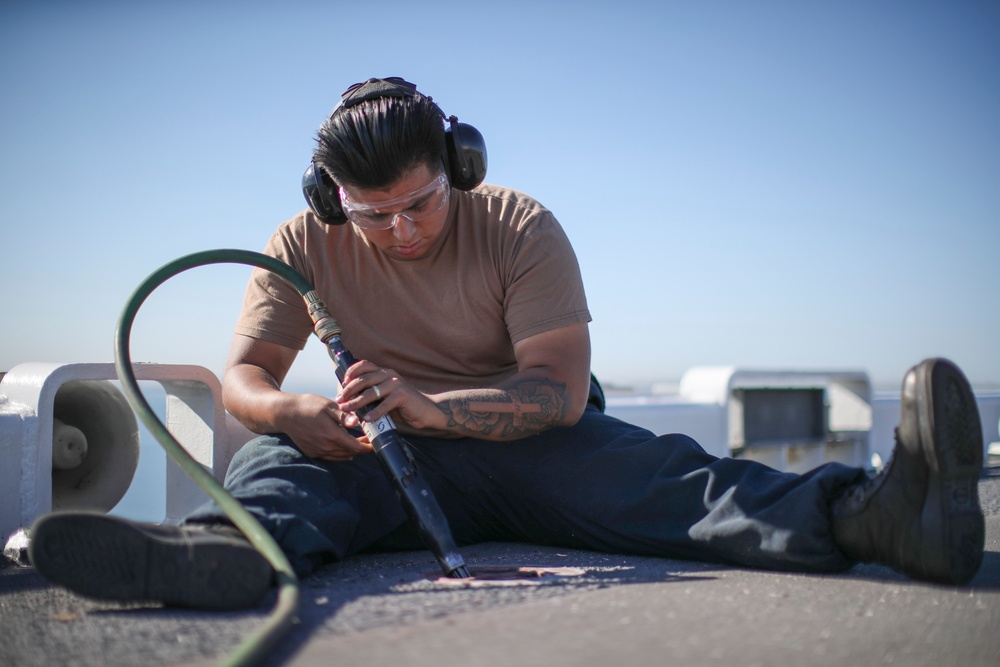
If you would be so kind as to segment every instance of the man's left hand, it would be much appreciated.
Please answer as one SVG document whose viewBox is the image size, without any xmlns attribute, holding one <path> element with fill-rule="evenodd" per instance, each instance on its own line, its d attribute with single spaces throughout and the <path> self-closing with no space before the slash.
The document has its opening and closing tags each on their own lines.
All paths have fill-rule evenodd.
<svg viewBox="0 0 1000 667">
<path fill-rule="evenodd" d="M 409 429 L 421 431 L 440 431 L 445 426 L 445 416 L 430 398 L 416 389 L 393 370 L 380 367 L 367 360 L 361 360 L 350 367 L 344 377 L 342 389 L 336 401 L 340 409 L 348 413 L 356 413 L 360 408 L 380 401 L 366 416 L 366 420 L 373 421 L 390 414 L 393 419 Z M 353 425 L 351 420 L 344 425 Z"/>
</svg>

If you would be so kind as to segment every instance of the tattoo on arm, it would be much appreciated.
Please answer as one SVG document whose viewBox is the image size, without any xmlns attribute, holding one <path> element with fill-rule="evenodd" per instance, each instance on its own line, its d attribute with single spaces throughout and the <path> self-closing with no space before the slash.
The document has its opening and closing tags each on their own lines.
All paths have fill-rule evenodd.
<svg viewBox="0 0 1000 667">
<path fill-rule="evenodd" d="M 566 412 L 566 384 L 543 379 L 524 379 L 501 389 L 491 389 L 463 392 L 461 396 L 440 401 L 436 404 L 448 418 L 448 427 L 457 427 L 470 436 L 490 436 L 511 439 L 534 434 L 560 423 Z"/>
</svg>

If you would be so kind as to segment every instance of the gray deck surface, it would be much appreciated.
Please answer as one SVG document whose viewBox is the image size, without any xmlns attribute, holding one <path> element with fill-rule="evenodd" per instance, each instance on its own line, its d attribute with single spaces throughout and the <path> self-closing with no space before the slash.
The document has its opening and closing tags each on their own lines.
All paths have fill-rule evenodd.
<svg viewBox="0 0 1000 667">
<path fill-rule="evenodd" d="M 687 561 L 612 555 L 514 544 L 483 544 L 461 550 L 470 566 L 516 565 L 558 569 L 539 578 L 466 584 L 442 582 L 434 559 L 426 552 L 361 556 L 329 567 L 303 582 L 299 622 L 266 664 L 299 666 L 400 666 L 573 665 L 625 667 L 635 665 L 906 665 L 949 666 L 1000 665 L 1000 467 L 990 462 L 979 489 L 987 520 L 987 550 L 982 568 L 970 586 L 957 588 L 916 583 L 880 566 L 862 565 L 842 575 L 803 575 L 755 571 Z M 90 601 L 45 583 L 31 568 L 11 567 L 0 570 L 0 666 L 209 665 L 226 656 L 269 613 L 273 598 L 248 612 L 211 613 Z"/>
</svg>

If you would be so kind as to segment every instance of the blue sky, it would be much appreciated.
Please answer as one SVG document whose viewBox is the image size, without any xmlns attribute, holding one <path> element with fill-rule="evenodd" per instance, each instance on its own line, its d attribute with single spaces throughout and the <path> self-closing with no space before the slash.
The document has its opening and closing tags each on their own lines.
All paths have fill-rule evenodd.
<svg viewBox="0 0 1000 667">
<path fill-rule="evenodd" d="M 678 379 L 690 366 L 719 364 L 774 368 L 862 368 L 880 385 L 896 388 L 907 367 L 930 355 L 950 356 L 980 385 L 1000 384 L 1000 8 L 991 2 L 627 2 L 608 3 L 300 2 L 65 2 L 9 0 L 0 6 L 0 372 L 26 361 L 111 361 L 114 326 L 129 294 L 151 271 L 184 254 L 221 246 L 260 250 L 275 227 L 305 206 L 298 183 L 312 150 L 314 132 L 348 85 L 371 76 L 404 75 L 451 113 L 481 129 L 489 148 L 489 181 L 529 192 L 554 211 L 568 232 L 581 261 L 593 316 L 594 369 L 607 383 L 640 385 Z M 193 270 L 167 283 L 142 306 L 133 337 L 134 360 L 201 364 L 220 374 L 249 269 L 235 266 Z M 289 377 L 291 388 L 333 385 L 333 374 L 320 347 L 312 342 Z"/>
</svg>

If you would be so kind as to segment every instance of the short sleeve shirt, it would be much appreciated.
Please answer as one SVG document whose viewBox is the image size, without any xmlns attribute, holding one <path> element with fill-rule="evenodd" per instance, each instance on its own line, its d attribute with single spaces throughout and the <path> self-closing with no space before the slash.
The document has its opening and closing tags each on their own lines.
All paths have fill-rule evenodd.
<svg viewBox="0 0 1000 667">
<path fill-rule="evenodd" d="M 319 221 L 307 210 L 280 226 L 263 252 L 286 262 L 306 276 L 343 330 L 342 340 L 355 356 L 394 370 L 421 390 L 432 393 L 456 389 L 492 386 L 517 372 L 513 344 L 534 335 L 573 324 L 591 321 L 577 259 L 566 235 L 554 216 L 534 199 L 510 189 L 484 185 L 470 192 L 454 191 L 440 242 L 427 256 L 408 261 L 384 254 L 350 223 L 333 227 Z M 299 294 L 275 275 L 256 268 L 248 285 L 236 333 L 302 350 L 312 331 L 312 324 Z"/>
</svg>

